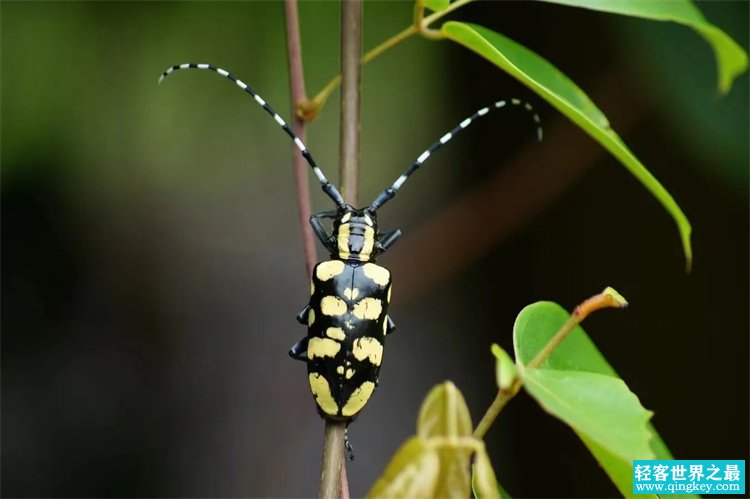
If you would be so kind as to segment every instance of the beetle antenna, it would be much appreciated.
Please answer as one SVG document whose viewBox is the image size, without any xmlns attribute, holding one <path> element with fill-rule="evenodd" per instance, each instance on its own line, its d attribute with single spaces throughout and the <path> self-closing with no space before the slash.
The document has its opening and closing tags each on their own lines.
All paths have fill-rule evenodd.
<svg viewBox="0 0 750 499">
<path fill-rule="evenodd" d="M 379 194 L 372 203 L 368 209 L 369 212 L 374 213 L 383 205 L 395 196 L 397 192 L 400 188 L 413 173 L 422 166 L 427 159 L 439 149 L 472 124 L 476 120 L 486 115 L 491 111 L 503 108 L 509 104 L 521 107 L 531 114 L 537 128 L 537 137 L 540 142 L 542 139 L 542 129 L 538 115 L 529 103 L 513 98 L 515 99 L 497 101 L 492 106 L 484 107 L 462 121 L 422 153 L 416 160 L 394 183 Z"/>
<path fill-rule="evenodd" d="M 176 71 L 186 69 L 203 69 L 212 71 L 232 81 L 240 88 L 252 96 L 257 103 L 267 112 L 293 141 L 310 166 L 321 185 L 323 191 L 335 202 L 338 207 L 345 208 L 345 203 L 341 194 L 331 182 L 329 182 L 315 161 L 305 145 L 298 136 L 294 133 L 283 119 L 248 85 L 229 72 L 210 64 L 182 64 L 173 66 L 164 71 L 159 79 L 159 84 L 168 76 Z"/>
</svg>

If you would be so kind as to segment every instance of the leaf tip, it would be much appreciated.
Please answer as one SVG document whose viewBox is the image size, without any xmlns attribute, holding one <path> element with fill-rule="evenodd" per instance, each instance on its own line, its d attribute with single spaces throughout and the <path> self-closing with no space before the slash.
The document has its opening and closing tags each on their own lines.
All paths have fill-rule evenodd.
<svg viewBox="0 0 750 499">
<path fill-rule="evenodd" d="M 628 306 L 629 304 L 625 298 L 617 291 L 614 288 L 607 286 L 602 293 L 604 295 L 611 300 L 612 306 L 618 308 L 623 308 Z"/>
<path fill-rule="evenodd" d="M 691 239 L 692 228 L 689 222 L 685 218 L 684 223 L 680 224 L 679 230 L 680 230 L 684 255 L 685 259 L 685 272 L 690 273 L 692 269 L 693 259 L 693 255 Z"/>
<path fill-rule="evenodd" d="M 580 321 L 584 320 L 587 316 L 596 311 L 605 308 L 624 308 L 628 306 L 628 301 L 612 287 L 608 287 L 599 294 L 593 296 L 583 302 L 574 309 L 573 314 Z"/>
<path fill-rule="evenodd" d="M 509 389 L 517 376 L 517 372 L 515 364 L 513 360 L 508 353 L 497 344 L 492 344 L 491 351 L 496 359 L 496 382 L 497 386 L 501 391 Z"/>
</svg>

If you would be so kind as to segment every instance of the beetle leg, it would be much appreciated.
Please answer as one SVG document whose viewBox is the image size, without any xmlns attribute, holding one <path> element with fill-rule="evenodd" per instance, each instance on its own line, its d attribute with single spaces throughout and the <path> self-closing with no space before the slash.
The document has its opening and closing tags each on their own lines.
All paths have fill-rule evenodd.
<svg viewBox="0 0 750 499">
<path fill-rule="evenodd" d="M 308 321 L 308 317 L 311 309 L 310 305 L 308 303 L 303 309 L 297 316 L 296 318 L 299 323 L 303 325 L 307 325 Z"/>
<path fill-rule="evenodd" d="M 346 457 L 347 461 L 354 461 L 355 457 L 354 451 L 349 439 L 348 434 L 348 426 L 345 430 L 344 437 L 344 444 L 346 452 Z"/>
<path fill-rule="evenodd" d="M 386 316 L 387 326 L 386 330 L 386 334 L 390 334 L 394 332 L 396 328 L 395 322 L 389 317 L 391 316 Z"/>
<path fill-rule="evenodd" d="M 383 232 L 378 235 L 377 241 L 376 245 L 379 253 L 383 252 L 390 248 L 398 239 L 402 234 L 399 228 L 394 230 Z"/>
<path fill-rule="evenodd" d="M 307 355 L 308 337 L 306 336 L 301 340 L 293 345 L 290 350 L 289 354 L 293 359 L 303 361 L 307 361 Z"/>
<path fill-rule="evenodd" d="M 325 228 L 320 221 L 321 218 L 335 218 L 338 212 L 334 211 L 327 211 L 313 214 L 310 218 L 310 224 L 315 234 L 327 250 L 333 252 L 334 247 L 333 244 L 332 235 L 328 234 Z"/>
</svg>

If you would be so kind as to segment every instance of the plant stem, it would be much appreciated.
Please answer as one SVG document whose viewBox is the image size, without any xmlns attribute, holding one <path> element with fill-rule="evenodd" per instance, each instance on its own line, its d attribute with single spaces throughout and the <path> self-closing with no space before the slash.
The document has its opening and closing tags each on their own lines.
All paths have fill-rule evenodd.
<svg viewBox="0 0 750 499">
<path fill-rule="evenodd" d="M 577 314 L 572 314 L 565 323 L 549 341 L 525 367 L 532 369 L 538 367 L 559 345 L 581 321 L 581 319 Z"/>
<path fill-rule="evenodd" d="M 458 0 L 453 2 L 445 9 L 439 12 L 435 12 L 429 16 L 425 17 L 422 24 L 421 28 L 427 28 L 431 24 L 451 12 L 475 0 Z"/>
<path fill-rule="evenodd" d="M 323 457 L 319 496 L 322 499 L 339 499 L 341 492 L 341 476 L 344 465 L 344 443 L 346 426 L 345 423 L 337 423 L 326 420 L 324 438 Z M 348 490 L 346 494 L 348 497 Z"/>
<path fill-rule="evenodd" d="M 412 25 L 383 42 L 365 54 L 361 59 L 361 63 L 363 66 L 389 49 L 418 32 L 416 26 Z M 332 92 L 338 87 L 342 80 L 342 75 L 336 75 L 324 88 L 315 95 L 311 101 L 312 106 L 315 108 L 315 115 L 325 103 Z"/>
<path fill-rule="evenodd" d="M 487 410 L 474 431 L 474 437 L 479 439 L 483 438 L 498 416 L 501 411 L 505 406 L 518 392 L 522 385 L 522 379 L 517 375 L 507 390 L 499 390 L 495 398 L 490 406 Z M 584 318 L 574 313 L 570 317 L 565 323 L 550 340 L 524 368 L 537 368 L 550 354 L 569 334 L 581 321 Z"/>
<path fill-rule="evenodd" d="M 391 48 L 394 47 L 419 31 L 416 25 L 412 25 L 386 40 L 374 48 L 368 51 L 362 58 L 362 65 L 364 65 L 376 58 Z"/>
<path fill-rule="evenodd" d="M 451 12 L 475 0 L 457 0 L 449 5 L 446 9 L 432 14 L 423 18 L 423 8 L 415 13 L 415 22 L 400 32 L 384 41 L 366 53 L 361 59 L 361 64 L 365 65 L 382 54 L 415 34 L 421 33 L 428 38 L 435 39 L 441 39 L 442 35 L 436 30 L 429 29 L 429 25 Z M 320 91 L 316 94 L 310 102 L 314 110 L 309 115 L 314 117 L 330 95 L 341 83 L 341 75 L 337 75 Z M 418 4 L 416 8 L 420 7 Z"/>
<path fill-rule="evenodd" d="M 341 31 L 341 68 L 342 80 L 340 130 L 340 181 L 342 193 L 346 202 L 351 205 L 356 205 L 359 161 L 360 103 L 362 16 L 362 0 L 342 0 Z M 336 499 L 349 496 L 348 491 L 341 487 L 347 483 L 345 477 L 344 444 L 346 424 L 325 420 L 325 439 L 319 497 L 326 499 Z"/>
<path fill-rule="evenodd" d="M 519 390 L 521 386 L 520 378 L 516 377 L 510 387 L 506 390 L 499 390 L 495 398 L 490 406 L 487 410 L 477 426 L 473 434 L 475 438 L 479 439 L 483 438 L 498 416 L 500 412 L 504 407 L 516 394 Z"/>
<path fill-rule="evenodd" d="M 360 103 L 362 35 L 362 0 L 342 0 L 341 33 L 341 72 L 342 76 L 340 124 L 340 167 L 339 172 L 342 195 L 348 204 L 357 206 L 360 140 Z"/>
<path fill-rule="evenodd" d="M 304 129 L 305 121 L 295 113 L 298 103 L 306 100 L 298 17 L 297 0 L 285 0 L 285 20 L 290 81 L 291 107 L 293 111 L 292 129 L 301 140 L 305 140 Z M 306 162 L 298 148 L 293 146 L 293 163 L 298 220 L 300 227 L 306 271 L 309 279 L 312 275 L 312 270 L 317 260 L 314 234 L 309 223 L 311 213 L 310 196 L 308 185 L 308 170 Z"/>
<path fill-rule="evenodd" d="M 604 291 L 585 300 L 575 308 L 573 312 L 565 323 L 550 340 L 524 368 L 531 369 L 539 367 L 543 361 L 547 358 L 572 331 L 578 325 L 591 313 L 604 308 L 625 308 L 628 304 L 626 300 L 613 289 L 608 287 Z"/>
</svg>

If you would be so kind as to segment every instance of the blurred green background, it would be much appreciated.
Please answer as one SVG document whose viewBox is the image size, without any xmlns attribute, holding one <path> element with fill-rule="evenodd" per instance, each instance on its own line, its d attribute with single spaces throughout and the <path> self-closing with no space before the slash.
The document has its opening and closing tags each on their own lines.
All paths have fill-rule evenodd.
<svg viewBox="0 0 750 499">
<path fill-rule="evenodd" d="M 249 98 L 215 73 L 180 72 L 158 87 L 157 76 L 171 64 L 209 62 L 237 73 L 287 118 L 290 114 L 282 2 L 4 2 L 0 5 L 2 194 L 2 496 L 116 496 L 149 497 L 308 496 L 316 494 L 323 429 L 307 386 L 304 366 L 287 358 L 287 348 L 306 333 L 293 319 L 308 299 L 293 190 L 290 141 Z M 612 284 L 632 302 L 628 311 L 602 313 L 587 322 L 586 329 L 655 418 L 653 422 L 678 458 L 748 459 L 748 76 L 741 77 L 728 97 L 716 96 L 713 53 L 697 35 L 682 27 L 530 2 L 479 2 L 459 11 L 455 17 L 482 23 L 529 46 L 565 71 L 598 103 L 629 146 L 674 195 L 694 224 L 695 265 L 687 276 L 676 231 L 666 213 L 616 161 L 529 91 L 475 56 L 447 43 L 411 39 L 366 67 L 363 74 L 361 204 L 394 180 L 429 144 L 475 109 L 505 96 L 526 98 L 541 111 L 546 141 L 536 144 L 529 116 L 512 110 L 484 121 L 437 154 L 380 213 L 381 228 L 401 227 L 405 237 L 380 261 L 392 269 L 395 289 L 392 315 L 400 327 L 389 343 L 378 390 L 349 433 L 358 458 L 348 466 L 352 495 L 363 495 L 401 442 L 413 432 L 418 406 L 431 386 L 449 378 L 464 392 L 476 421 L 495 395 L 491 341 L 510 349 L 513 317 L 527 303 L 548 298 L 568 307 Z M 508 407 L 486 439 L 500 480 L 516 496 L 605 496 L 617 493 L 574 435 L 522 396 Z M 338 70 L 338 2 L 302 2 L 299 8 L 308 94 L 315 94 Z M 330 178 L 337 173 L 338 91 L 317 120 L 308 126 L 307 144 Z M 371 47 L 410 23 L 412 3 L 367 1 L 364 46 Z M 703 12 L 748 50 L 747 2 L 700 3 Z M 313 186 L 313 209 L 329 209 L 329 201 Z"/>
</svg>

